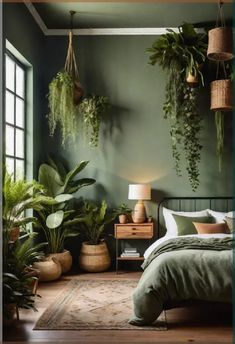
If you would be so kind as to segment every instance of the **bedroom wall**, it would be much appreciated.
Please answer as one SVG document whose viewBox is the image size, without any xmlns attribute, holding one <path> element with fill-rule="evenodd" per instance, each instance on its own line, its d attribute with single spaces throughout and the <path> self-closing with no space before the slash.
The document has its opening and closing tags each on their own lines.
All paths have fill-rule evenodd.
<svg viewBox="0 0 235 344">
<path fill-rule="evenodd" d="M 150 46 L 155 38 L 154 36 L 118 36 L 108 37 L 98 36 L 94 37 L 74 37 L 75 50 L 78 55 L 78 61 L 81 79 L 86 91 L 109 96 L 111 107 L 101 129 L 100 144 L 98 148 L 88 148 L 82 140 L 83 132 L 79 133 L 77 142 L 65 150 L 60 147 L 58 135 L 52 139 L 45 135 L 50 153 L 58 154 L 67 160 L 71 167 L 77 162 L 83 159 L 91 161 L 83 175 L 97 179 L 96 184 L 79 192 L 80 196 L 96 200 L 105 198 L 111 207 L 126 201 L 131 207 L 136 202 L 127 200 L 128 183 L 150 182 L 153 189 L 153 200 L 147 203 L 149 214 L 156 216 L 156 201 L 165 196 L 211 196 L 232 195 L 232 145 L 231 141 L 232 121 L 232 115 L 227 113 L 225 121 L 225 149 L 223 169 L 221 173 L 218 172 L 218 164 L 215 152 L 216 140 L 214 122 L 214 114 L 209 111 L 209 89 L 205 90 L 201 98 L 201 108 L 204 129 L 200 140 L 203 144 L 202 159 L 200 166 L 200 179 L 201 183 L 196 193 L 192 192 L 185 171 L 182 178 L 177 177 L 173 168 L 168 122 L 163 119 L 162 105 L 164 101 L 166 74 L 157 66 L 153 67 L 147 64 L 148 57 L 144 50 Z M 67 38 L 59 37 L 47 37 L 47 71 L 48 83 L 57 71 L 63 66 L 67 47 Z M 48 127 L 44 119 L 45 133 Z"/>
<path fill-rule="evenodd" d="M 28 123 L 28 133 L 31 137 L 32 141 L 29 145 L 29 154 L 32 155 L 29 162 L 31 169 L 30 176 L 36 178 L 37 174 L 37 167 L 39 163 L 43 158 L 45 148 L 43 144 L 44 140 L 43 134 L 41 128 L 43 122 L 42 115 L 45 111 L 45 86 L 44 82 L 45 68 L 44 51 L 45 38 L 40 29 L 24 4 L 8 3 L 10 4 L 3 3 L 3 33 L 4 45 L 5 43 L 5 39 L 9 41 L 18 52 L 27 60 L 27 64 L 30 64 L 29 71 L 31 78 L 32 76 L 33 83 L 29 85 L 29 93 L 33 92 L 32 95 L 28 101 L 28 116 L 30 117 Z"/>
</svg>

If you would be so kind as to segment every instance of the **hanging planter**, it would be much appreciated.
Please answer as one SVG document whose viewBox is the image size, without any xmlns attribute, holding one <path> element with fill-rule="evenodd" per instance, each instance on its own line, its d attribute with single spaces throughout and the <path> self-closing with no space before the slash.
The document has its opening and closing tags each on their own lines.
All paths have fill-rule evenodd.
<svg viewBox="0 0 235 344">
<path fill-rule="evenodd" d="M 208 42 L 208 48 L 207 55 L 208 59 L 216 61 L 224 61 L 231 60 L 233 57 L 232 42 L 232 29 L 229 27 L 218 27 L 209 31 L 208 34 L 209 41 Z"/>
<path fill-rule="evenodd" d="M 211 105 L 210 109 L 214 111 L 231 111 L 232 109 L 232 83 L 230 79 L 224 79 L 222 80 L 216 80 L 212 82 L 211 81 L 210 87 L 211 85 Z"/>
<path fill-rule="evenodd" d="M 64 69 L 55 76 L 49 85 L 49 91 L 48 98 L 50 111 L 48 116 L 50 136 L 53 136 L 57 125 L 59 125 L 62 133 L 62 145 L 65 146 L 65 143 L 70 141 L 75 142 L 76 136 L 78 131 L 77 118 L 79 113 L 78 110 L 78 105 L 81 100 L 83 93 L 79 77 L 73 46 L 72 20 L 75 13 L 74 11 L 70 11 L 71 19 L 71 29 L 69 33 L 69 44 Z"/>
<path fill-rule="evenodd" d="M 222 8 L 223 3 L 220 1 L 218 6 L 218 12 L 216 24 L 216 28 L 209 30 L 208 35 L 208 46 L 207 55 L 208 59 L 216 61 L 227 61 L 232 59 L 234 55 L 233 56 L 232 39 L 233 41 L 232 34 L 232 30 L 230 27 L 226 27 L 224 18 L 223 7 Z"/>
</svg>

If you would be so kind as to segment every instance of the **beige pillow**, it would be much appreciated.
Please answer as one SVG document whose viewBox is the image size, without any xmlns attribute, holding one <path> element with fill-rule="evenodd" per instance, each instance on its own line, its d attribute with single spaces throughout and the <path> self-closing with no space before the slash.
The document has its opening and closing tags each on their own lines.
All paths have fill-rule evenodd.
<svg viewBox="0 0 235 344">
<path fill-rule="evenodd" d="M 225 222 L 227 225 L 231 233 L 233 232 L 233 224 L 234 218 L 233 218 L 226 216 L 225 218 Z"/>
<path fill-rule="evenodd" d="M 227 223 L 216 223 L 212 224 L 208 223 L 201 223 L 193 222 L 194 225 L 199 235 L 200 234 L 211 234 L 220 233 L 229 234 L 230 232 Z"/>
</svg>

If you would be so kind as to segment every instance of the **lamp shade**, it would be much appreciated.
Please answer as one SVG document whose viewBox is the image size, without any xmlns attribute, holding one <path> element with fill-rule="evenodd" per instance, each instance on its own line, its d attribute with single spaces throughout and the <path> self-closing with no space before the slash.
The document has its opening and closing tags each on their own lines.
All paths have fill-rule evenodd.
<svg viewBox="0 0 235 344">
<path fill-rule="evenodd" d="M 130 184 L 129 187 L 128 199 L 133 200 L 150 200 L 151 198 L 151 185 L 149 184 Z"/>
</svg>

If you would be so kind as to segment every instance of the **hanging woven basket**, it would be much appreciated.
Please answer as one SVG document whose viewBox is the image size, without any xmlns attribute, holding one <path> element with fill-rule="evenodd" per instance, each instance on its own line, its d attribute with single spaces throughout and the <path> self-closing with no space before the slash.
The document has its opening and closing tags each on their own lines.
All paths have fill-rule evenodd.
<svg viewBox="0 0 235 344">
<path fill-rule="evenodd" d="M 216 61 L 227 61 L 232 59 L 233 57 L 232 40 L 232 29 L 229 27 L 218 27 L 209 31 L 208 36 L 209 41 L 208 42 L 208 46 L 207 55 L 208 59 Z"/>
<path fill-rule="evenodd" d="M 210 87 L 211 85 L 211 105 L 210 109 L 214 111 L 228 111 L 232 110 L 232 83 L 230 79 L 225 79 L 223 80 L 216 80 L 212 82 L 211 81 Z"/>
</svg>

